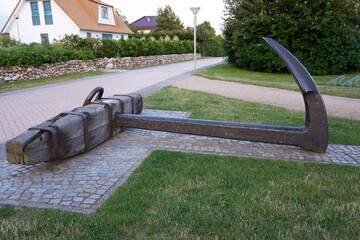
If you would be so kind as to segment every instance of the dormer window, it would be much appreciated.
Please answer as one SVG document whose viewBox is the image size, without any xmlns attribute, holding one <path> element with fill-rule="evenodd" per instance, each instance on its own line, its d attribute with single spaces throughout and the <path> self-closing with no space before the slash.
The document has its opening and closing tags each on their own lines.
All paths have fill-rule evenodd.
<svg viewBox="0 0 360 240">
<path fill-rule="evenodd" d="M 113 8 L 111 6 L 101 5 L 99 3 L 98 12 L 98 22 L 99 24 L 110 25 L 115 26 L 114 16 L 113 12 Z"/>
<path fill-rule="evenodd" d="M 108 8 L 103 6 L 101 6 L 101 14 L 103 19 L 109 19 Z"/>
</svg>

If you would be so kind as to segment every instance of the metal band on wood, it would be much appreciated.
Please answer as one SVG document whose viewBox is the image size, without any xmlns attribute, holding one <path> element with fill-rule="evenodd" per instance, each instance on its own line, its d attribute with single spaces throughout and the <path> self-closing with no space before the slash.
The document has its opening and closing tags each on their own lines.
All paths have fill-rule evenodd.
<svg viewBox="0 0 360 240">
<path fill-rule="evenodd" d="M 114 127 L 113 122 L 114 122 L 113 115 L 113 108 L 111 103 L 99 102 L 91 102 L 88 104 L 94 104 L 103 105 L 108 108 L 109 112 L 109 139 L 113 137 L 113 131 Z"/>
<path fill-rule="evenodd" d="M 28 129 L 31 130 L 38 130 L 45 131 L 50 133 L 52 137 L 52 160 L 55 161 L 58 159 L 58 151 L 59 147 L 58 142 L 58 136 L 57 131 L 56 129 L 52 127 L 39 126 L 35 126 Z"/>
<path fill-rule="evenodd" d="M 121 108 L 121 112 L 124 112 L 124 101 L 122 99 L 114 98 L 103 98 L 101 99 L 108 100 L 118 100 L 120 103 Z"/>
<path fill-rule="evenodd" d="M 86 114 L 79 112 L 64 112 L 60 113 L 61 116 L 70 115 L 80 116 L 81 117 L 83 121 L 84 137 L 85 147 L 85 151 L 88 151 L 90 146 L 89 142 L 90 144 L 88 129 L 88 119 Z"/>
<path fill-rule="evenodd" d="M 117 94 L 113 96 L 119 96 L 130 97 L 132 102 L 132 114 L 136 113 L 135 112 L 135 100 L 133 96 L 129 95 L 128 95 Z"/>
</svg>

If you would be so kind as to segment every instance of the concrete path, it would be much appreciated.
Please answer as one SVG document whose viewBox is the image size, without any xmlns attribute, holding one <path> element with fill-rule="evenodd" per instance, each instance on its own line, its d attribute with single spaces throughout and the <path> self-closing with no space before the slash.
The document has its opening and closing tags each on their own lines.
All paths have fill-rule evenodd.
<svg viewBox="0 0 360 240">
<path fill-rule="evenodd" d="M 224 81 L 212 80 L 196 76 L 191 76 L 172 84 L 176 87 L 207 92 L 233 98 L 241 99 L 247 101 L 255 102 L 277 106 L 295 110 L 305 111 L 304 103 L 302 95 L 299 90 L 298 92 L 294 91 L 281 89 L 258 86 L 238 83 Z M 360 120 L 360 99 L 356 99 L 339 97 L 326 95 L 322 95 L 326 106 L 327 114 L 332 116 L 348 118 Z"/>
<path fill-rule="evenodd" d="M 98 86 L 102 86 L 105 89 L 104 96 L 110 96 L 116 94 L 121 94 L 137 92 L 147 95 L 157 90 L 163 86 L 168 85 L 177 80 L 187 77 L 194 73 L 193 68 L 194 66 L 192 61 L 185 62 L 120 72 L 93 77 L 41 87 L 0 94 L 0 142 L 8 140 L 20 134 L 29 128 L 38 124 L 54 116 L 63 111 L 71 110 L 82 105 L 85 99 L 92 89 Z M 223 62 L 223 58 L 209 58 L 197 61 L 198 71 L 218 64 Z"/>
</svg>

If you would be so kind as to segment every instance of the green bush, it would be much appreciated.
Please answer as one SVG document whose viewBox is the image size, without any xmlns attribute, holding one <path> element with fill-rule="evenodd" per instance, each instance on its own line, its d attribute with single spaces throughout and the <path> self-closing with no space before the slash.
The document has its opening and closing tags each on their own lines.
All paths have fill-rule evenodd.
<svg viewBox="0 0 360 240">
<path fill-rule="evenodd" d="M 178 54 L 185 53 L 189 53 L 193 52 L 193 41 L 186 40 L 184 41 L 153 41 L 149 39 L 143 39 L 132 38 L 125 40 L 121 39 L 120 41 L 104 39 L 83 39 L 76 35 L 69 35 L 63 39 L 52 44 L 41 44 L 35 43 L 27 45 L 28 44 L 13 44 L 9 41 L 6 46 L 11 46 L 13 47 L 0 48 L 0 66 L 29 65 L 39 66 L 45 63 L 52 63 L 71 60 L 86 60 L 98 58 L 108 57 L 108 58 L 120 56 L 121 57 L 132 57 L 156 55 Z"/>
<path fill-rule="evenodd" d="M 292 52 L 305 66 L 312 74 L 336 74 L 360 70 L 360 19 L 359 15 L 360 5 L 358 1 L 350 0 L 322 0 L 314 1 L 292 0 L 279 0 L 275 1 L 265 0 L 225 0 L 227 15 L 224 26 L 225 48 L 229 62 L 238 67 L 261 71 L 274 72 L 283 71 L 287 68 L 279 61 L 279 57 L 272 53 L 272 49 L 263 42 L 262 37 L 270 37 L 277 41 Z"/>
<path fill-rule="evenodd" d="M 206 21 L 198 26 L 197 35 L 197 52 L 202 54 L 204 56 L 212 56 L 216 57 L 221 56 L 225 56 L 224 45 L 224 39 L 222 36 L 216 35 L 215 30 L 211 27 L 210 22 Z M 191 41 L 192 45 L 191 47 L 186 44 L 178 45 L 175 47 L 179 50 L 175 51 L 180 54 L 182 50 L 185 53 L 193 52 L 193 42 L 194 34 L 192 29 L 186 29 L 188 30 L 176 31 L 166 31 L 162 32 L 156 31 L 152 31 L 149 33 L 145 34 L 141 32 L 134 34 L 133 38 L 150 40 L 151 38 L 155 38 L 156 40 L 165 39 L 166 36 L 173 40 L 176 36 L 182 42 L 187 41 L 185 42 Z M 168 51 L 173 52 L 173 48 L 169 46 L 172 44 L 165 43 L 165 47 Z"/>
<path fill-rule="evenodd" d="M 1 38 L 0 39 L 0 48 L 6 48 L 13 47 L 19 44 L 20 43 L 15 40 L 8 37 L 3 37 Z"/>
</svg>

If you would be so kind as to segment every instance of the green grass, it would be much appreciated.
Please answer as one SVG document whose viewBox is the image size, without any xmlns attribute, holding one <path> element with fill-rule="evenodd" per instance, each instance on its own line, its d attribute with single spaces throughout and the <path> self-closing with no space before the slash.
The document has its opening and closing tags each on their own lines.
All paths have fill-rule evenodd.
<svg viewBox="0 0 360 240">
<path fill-rule="evenodd" d="M 10 92 L 13 91 L 30 88 L 47 85 L 57 83 L 73 80 L 78 79 L 84 78 L 88 77 L 101 75 L 109 73 L 110 72 L 106 72 L 97 71 L 93 72 L 78 73 L 65 75 L 52 77 L 29 80 L 12 82 L 11 82 L 3 84 L 0 84 L 0 93 Z"/>
<path fill-rule="evenodd" d="M 186 90 L 173 87 L 167 87 L 146 98 L 145 104 L 145 108 L 191 112 L 190 118 L 240 122 L 264 124 L 272 125 L 295 126 L 303 126 L 305 121 L 305 113 L 300 111 L 288 110 L 284 108 L 239 100 L 202 92 Z M 328 116 L 330 139 L 330 143 L 339 144 L 356 145 L 360 145 L 360 121 L 336 117 Z"/>
<path fill-rule="evenodd" d="M 271 73 L 254 72 L 242 69 L 236 68 L 229 64 L 225 63 L 208 69 L 200 72 L 195 75 L 207 78 L 212 79 L 249 84 L 277 88 L 299 91 L 299 89 L 293 78 L 291 74 Z M 321 93 L 330 95 L 360 99 L 360 88 L 351 87 L 331 86 L 326 85 L 326 83 L 335 78 L 339 77 L 341 75 L 328 75 L 324 76 L 313 76 L 314 79 Z M 360 74 L 346 74 L 346 81 Z"/>
<path fill-rule="evenodd" d="M 17 211 L 8 206 L 0 210 L 0 239 L 360 239 L 360 168 L 350 166 L 253 159 L 162 151 L 154 151 L 130 177 L 128 181 L 122 186 L 106 201 L 96 213 L 88 215 L 63 212 L 54 210 L 25 208 Z"/>
</svg>

